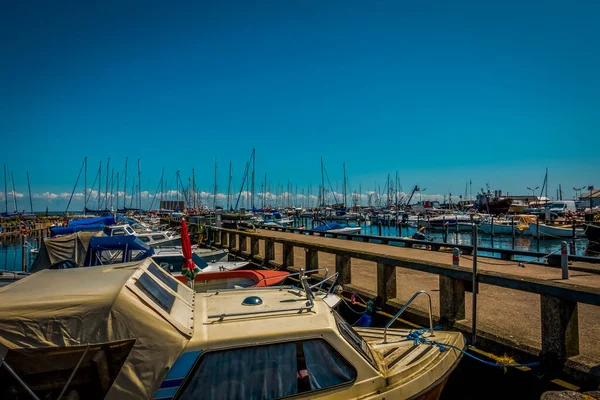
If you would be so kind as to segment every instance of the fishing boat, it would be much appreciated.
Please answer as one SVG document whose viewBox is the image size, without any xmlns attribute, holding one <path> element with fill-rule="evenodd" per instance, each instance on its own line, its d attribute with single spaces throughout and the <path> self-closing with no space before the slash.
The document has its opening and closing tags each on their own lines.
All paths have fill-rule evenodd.
<svg viewBox="0 0 600 400">
<path fill-rule="evenodd" d="M 516 234 L 523 235 L 532 235 L 529 226 L 530 222 L 535 224 L 537 217 L 529 215 L 518 215 L 509 219 L 508 217 L 504 219 L 494 219 L 493 223 L 488 219 L 479 223 L 479 229 L 486 234 L 491 234 L 512 235 L 514 224 L 514 230 Z"/>
<path fill-rule="evenodd" d="M 538 236 L 548 238 L 572 238 L 575 233 L 575 237 L 584 237 L 585 235 L 584 230 L 580 228 L 575 228 L 575 232 L 572 225 L 553 226 L 544 224 L 529 223 L 529 229 L 532 235 L 536 237 Z"/>
<path fill-rule="evenodd" d="M 0 289 L 3 301 L 0 305 L 0 346 L 3 356 L 1 399 L 21 399 L 32 395 L 42 398 L 145 399 L 272 399 L 292 396 L 297 399 L 356 399 L 361 398 L 438 399 L 451 372 L 459 362 L 465 343 L 462 333 L 429 329 L 417 332 L 389 327 L 399 314 L 384 328 L 353 328 L 320 298 L 314 296 L 305 276 L 300 279 L 301 287 L 286 286 L 195 292 L 147 259 L 117 267 L 46 270 Z"/>
<path fill-rule="evenodd" d="M 508 210 L 509 215 L 510 214 L 516 214 L 521 212 L 525 210 L 529 207 L 527 203 L 525 201 L 517 199 L 512 199 L 512 201 Z"/>
<path fill-rule="evenodd" d="M 347 234 L 357 234 L 361 232 L 361 227 L 355 226 L 344 225 L 334 222 L 326 222 L 318 220 L 314 220 L 313 223 L 316 222 L 321 224 L 311 229 L 322 234 L 330 233 Z"/>
<path fill-rule="evenodd" d="M 461 224 L 470 228 L 472 223 L 473 219 L 470 215 L 464 214 L 448 214 L 430 218 L 424 221 L 423 225 L 431 229 L 435 229 L 439 230 L 447 227 L 450 230 L 457 230 L 457 225 Z"/>
<path fill-rule="evenodd" d="M 590 242 L 600 243 L 600 225 L 594 224 L 584 224 L 584 231 L 586 236 Z"/>
</svg>

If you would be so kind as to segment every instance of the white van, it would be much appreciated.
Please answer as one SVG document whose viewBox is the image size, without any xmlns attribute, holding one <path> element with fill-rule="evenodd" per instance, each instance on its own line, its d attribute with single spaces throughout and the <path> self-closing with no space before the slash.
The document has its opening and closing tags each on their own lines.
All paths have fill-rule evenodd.
<svg viewBox="0 0 600 400">
<path fill-rule="evenodd" d="M 549 204 L 548 207 L 550 213 L 555 214 L 559 216 L 562 216 L 566 214 L 570 211 L 575 214 L 576 208 L 575 201 L 571 200 L 566 200 L 564 201 L 555 201 Z"/>
</svg>

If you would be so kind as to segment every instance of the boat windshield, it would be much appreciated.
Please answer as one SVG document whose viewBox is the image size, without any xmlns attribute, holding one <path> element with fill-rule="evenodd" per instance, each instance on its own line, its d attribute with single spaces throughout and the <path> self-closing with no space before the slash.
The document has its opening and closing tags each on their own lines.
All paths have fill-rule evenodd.
<svg viewBox="0 0 600 400">
<path fill-rule="evenodd" d="M 357 351 L 376 369 L 378 369 L 377 363 L 375 361 L 371 353 L 371 351 L 367 343 L 335 310 L 332 310 L 333 314 L 335 318 L 338 329 L 344 339 Z"/>
</svg>

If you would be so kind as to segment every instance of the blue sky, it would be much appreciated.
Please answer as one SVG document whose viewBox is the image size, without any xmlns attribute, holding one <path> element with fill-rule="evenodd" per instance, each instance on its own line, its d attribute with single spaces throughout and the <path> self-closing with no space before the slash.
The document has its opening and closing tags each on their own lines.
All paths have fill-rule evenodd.
<svg viewBox="0 0 600 400">
<path fill-rule="evenodd" d="M 573 186 L 600 185 L 600 3 L 596 1 L 470 1 L 415 2 L 303 1 L 219 1 L 211 2 L 107 1 L 93 4 L 79 1 L 19 1 L 5 5 L 0 16 L 0 100 L 1 162 L 14 172 L 16 191 L 27 195 L 25 171 L 30 173 L 37 206 L 63 207 L 65 200 L 59 194 L 70 193 L 85 155 L 89 160 L 88 180 L 93 180 L 98 164 L 110 157 L 116 172 L 123 173 L 125 158 L 141 159 L 142 189 L 154 193 L 164 166 L 167 181 L 180 169 L 185 180 L 194 167 L 199 188 L 212 192 L 215 158 L 219 159 L 219 192 L 226 192 L 229 160 L 233 162 L 234 185 L 239 188 L 245 162 L 256 147 L 257 180 L 262 183 L 265 171 L 274 191 L 277 181 L 285 187 L 289 179 L 299 190 L 319 183 L 321 155 L 333 184 L 341 184 L 344 161 L 353 189 L 373 189 L 376 181 L 382 188 L 388 173 L 399 172 L 404 192 L 416 183 L 432 193 L 464 192 L 465 181 L 473 180 L 473 192 L 486 185 L 517 195 L 542 184 L 546 166 L 550 169 L 550 195 L 560 182 L 570 195 Z"/>
</svg>

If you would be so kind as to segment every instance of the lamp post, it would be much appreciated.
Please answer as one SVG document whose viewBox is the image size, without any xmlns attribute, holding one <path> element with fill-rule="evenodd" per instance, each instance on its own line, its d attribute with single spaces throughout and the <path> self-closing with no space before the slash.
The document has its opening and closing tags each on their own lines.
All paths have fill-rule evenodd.
<svg viewBox="0 0 600 400">
<path fill-rule="evenodd" d="M 585 189 L 586 186 L 583 186 L 579 188 L 572 187 L 575 192 L 575 197 L 578 201 L 583 189 Z M 579 191 L 579 195 L 578 193 Z"/>
<path fill-rule="evenodd" d="M 590 212 L 592 212 L 593 205 L 592 198 L 593 193 L 594 189 L 594 186 L 591 185 L 587 187 L 590 192 L 589 203 L 590 208 Z"/>
<path fill-rule="evenodd" d="M 534 188 L 527 187 L 528 190 L 532 191 L 532 197 L 535 197 L 535 190 L 536 190 L 540 187 L 538 186 L 537 186 Z"/>
</svg>

